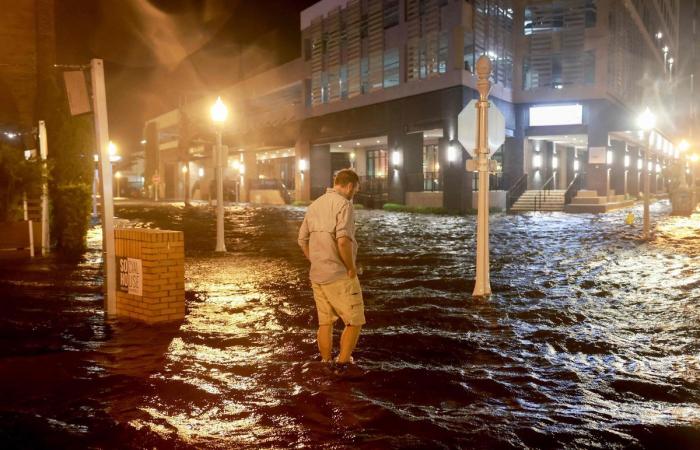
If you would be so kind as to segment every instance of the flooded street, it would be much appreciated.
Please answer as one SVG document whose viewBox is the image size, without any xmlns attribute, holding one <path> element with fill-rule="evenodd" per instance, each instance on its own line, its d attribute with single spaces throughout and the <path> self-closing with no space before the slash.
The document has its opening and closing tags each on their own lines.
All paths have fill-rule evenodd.
<svg viewBox="0 0 700 450">
<path fill-rule="evenodd" d="M 623 224 L 627 210 L 601 215 L 532 214 L 491 216 L 491 280 L 494 293 L 489 300 L 473 300 L 475 218 L 357 210 L 358 240 L 367 322 L 354 357 L 367 373 L 360 377 L 341 377 L 328 373 L 317 361 L 315 308 L 308 278 L 308 265 L 295 241 L 305 208 L 233 206 L 226 209 L 226 255 L 215 255 L 214 212 L 207 207 L 120 206 L 115 214 L 133 225 L 185 231 L 187 315 L 183 324 L 150 327 L 131 322 L 103 319 L 102 308 L 99 228 L 90 233 L 90 251 L 78 266 L 58 261 L 1 267 L 0 284 L 4 311 L 0 319 L 0 438 L 4 448 L 597 448 L 659 447 L 691 448 L 700 446 L 700 212 L 689 218 L 669 217 L 670 206 L 664 201 L 652 205 L 653 241 L 641 242 L 641 204 L 633 209 L 637 217 L 634 227 Z"/>
</svg>

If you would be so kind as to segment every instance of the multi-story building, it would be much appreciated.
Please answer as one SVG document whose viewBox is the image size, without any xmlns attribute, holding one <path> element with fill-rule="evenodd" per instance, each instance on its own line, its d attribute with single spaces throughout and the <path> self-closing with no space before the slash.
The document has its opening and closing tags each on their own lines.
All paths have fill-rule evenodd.
<svg viewBox="0 0 700 450">
<path fill-rule="evenodd" d="M 494 156 L 500 169 L 491 176 L 494 202 L 505 203 L 506 191 L 515 187 L 568 189 L 571 185 L 593 191 L 605 202 L 614 197 L 639 194 L 644 140 L 634 124 L 641 109 L 648 107 L 658 116 L 657 127 L 650 135 L 656 179 L 651 192 L 664 190 L 664 166 L 676 156 L 670 91 L 679 52 L 679 0 L 323 0 L 301 12 L 301 58 L 237 84 L 221 94 L 236 113 L 224 135 L 230 161 L 238 160 L 227 175 L 243 182 L 243 200 L 260 179 L 283 180 L 301 201 L 316 198 L 330 183 L 335 170 L 353 166 L 362 179 L 361 200 L 373 203 L 389 201 L 413 205 L 441 206 L 455 210 L 470 209 L 475 176 L 464 168 L 468 154 L 457 141 L 457 115 L 471 99 L 477 98 L 475 61 L 484 54 L 493 62 L 491 100 L 505 116 L 506 142 Z M 147 138 L 160 141 L 160 168 L 173 183 L 180 177 L 177 148 L 177 110 L 149 121 Z M 188 150 L 203 159 L 187 173 L 208 173 L 211 163 L 206 142 Z M 198 116 L 204 125 L 206 100 L 193 104 L 188 116 Z"/>
<path fill-rule="evenodd" d="M 35 144 L 32 132 L 37 120 L 36 108 L 39 91 L 42 85 L 41 79 L 52 75 L 52 66 L 55 62 L 55 45 L 54 4 L 53 0 L 20 0 L 10 5 L 3 5 L 3 11 L 0 15 L 0 127 L 1 139 L 17 140 L 21 133 L 28 148 L 34 148 Z"/>
</svg>

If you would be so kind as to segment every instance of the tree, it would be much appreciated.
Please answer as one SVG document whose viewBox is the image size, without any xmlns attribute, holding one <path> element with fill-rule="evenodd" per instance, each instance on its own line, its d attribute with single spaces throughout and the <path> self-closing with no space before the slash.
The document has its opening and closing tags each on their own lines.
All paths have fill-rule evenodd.
<svg viewBox="0 0 700 450">
<path fill-rule="evenodd" d="M 95 145 L 91 115 L 70 116 L 66 95 L 58 81 L 63 75 L 59 72 L 54 77 L 45 78 L 44 94 L 40 100 L 39 113 L 46 123 L 48 147 L 48 156 L 50 163 L 49 193 L 52 206 L 51 213 L 51 235 L 55 242 L 57 251 L 65 256 L 74 257 L 82 255 L 86 248 L 86 239 L 91 209 L 91 196 L 94 165 L 93 157 Z"/>
<path fill-rule="evenodd" d="M 0 141 L 0 222 L 21 220 L 21 201 L 24 193 L 31 197 L 39 196 L 41 187 L 41 165 L 35 160 L 27 161 L 24 156 L 23 149 L 19 146 Z"/>
</svg>

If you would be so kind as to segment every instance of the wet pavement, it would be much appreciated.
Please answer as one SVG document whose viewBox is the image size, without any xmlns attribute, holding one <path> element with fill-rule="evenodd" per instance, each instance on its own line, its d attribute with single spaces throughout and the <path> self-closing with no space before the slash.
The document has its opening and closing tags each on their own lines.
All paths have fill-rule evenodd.
<svg viewBox="0 0 700 450">
<path fill-rule="evenodd" d="M 205 206 L 188 210 L 174 206 L 120 206 L 115 213 L 135 225 L 185 231 L 187 316 L 183 324 L 149 327 L 130 322 L 103 319 L 98 228 L 90 232 L 90 251 L 79 265 L 54 260 L 1 267 L 0 366 L 0 440 L 3 448 L 405 448 L 700 448 L 700 212 L 688 218 L 669 217 L 668 203 L 652 204 L 653 241 L 641 242 L 641 206 L 632 209 L 638 217 L 634 227 L 623 224 L 627 210 L 602 215 L 528 214 L 491 216 L 492 296 L 488 301 L 471 299 L 474 274 L 474 217 L 420 215 L 363 210 L 357 212 L 359 252 L 368 322 L 355 355 L 364 376 L 335 376 L 316 361 L 314 304 L 307 278 L 307 264 L 295 242 L 304 208 L 232 206 L 226 210 L 226 256 L 214 255 L 214 212 Z"/>
</svg>

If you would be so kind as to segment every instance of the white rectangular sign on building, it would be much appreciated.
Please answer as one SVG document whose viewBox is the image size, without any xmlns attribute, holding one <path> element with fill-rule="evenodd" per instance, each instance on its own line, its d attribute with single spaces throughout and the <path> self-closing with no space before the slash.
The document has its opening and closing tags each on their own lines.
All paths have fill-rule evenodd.
<svg viewBox="0 0 700 450">
<path fill-rule="evenodd" d="M 590 147 L 588 154 L 589 155 L 588 162 L 590 164 L 606 164 L 607 160 L 607 147 Z"/>
<path fill-rule="evenodd" d="M 529 112 L 529 126 L 547 126 L 570 125 L 579 125 L 583 123 L 582 118 L 582 105 L 578 104 L 571 104 L 567 105 L 537 106 L 530 107 Z"/>
</svg>

